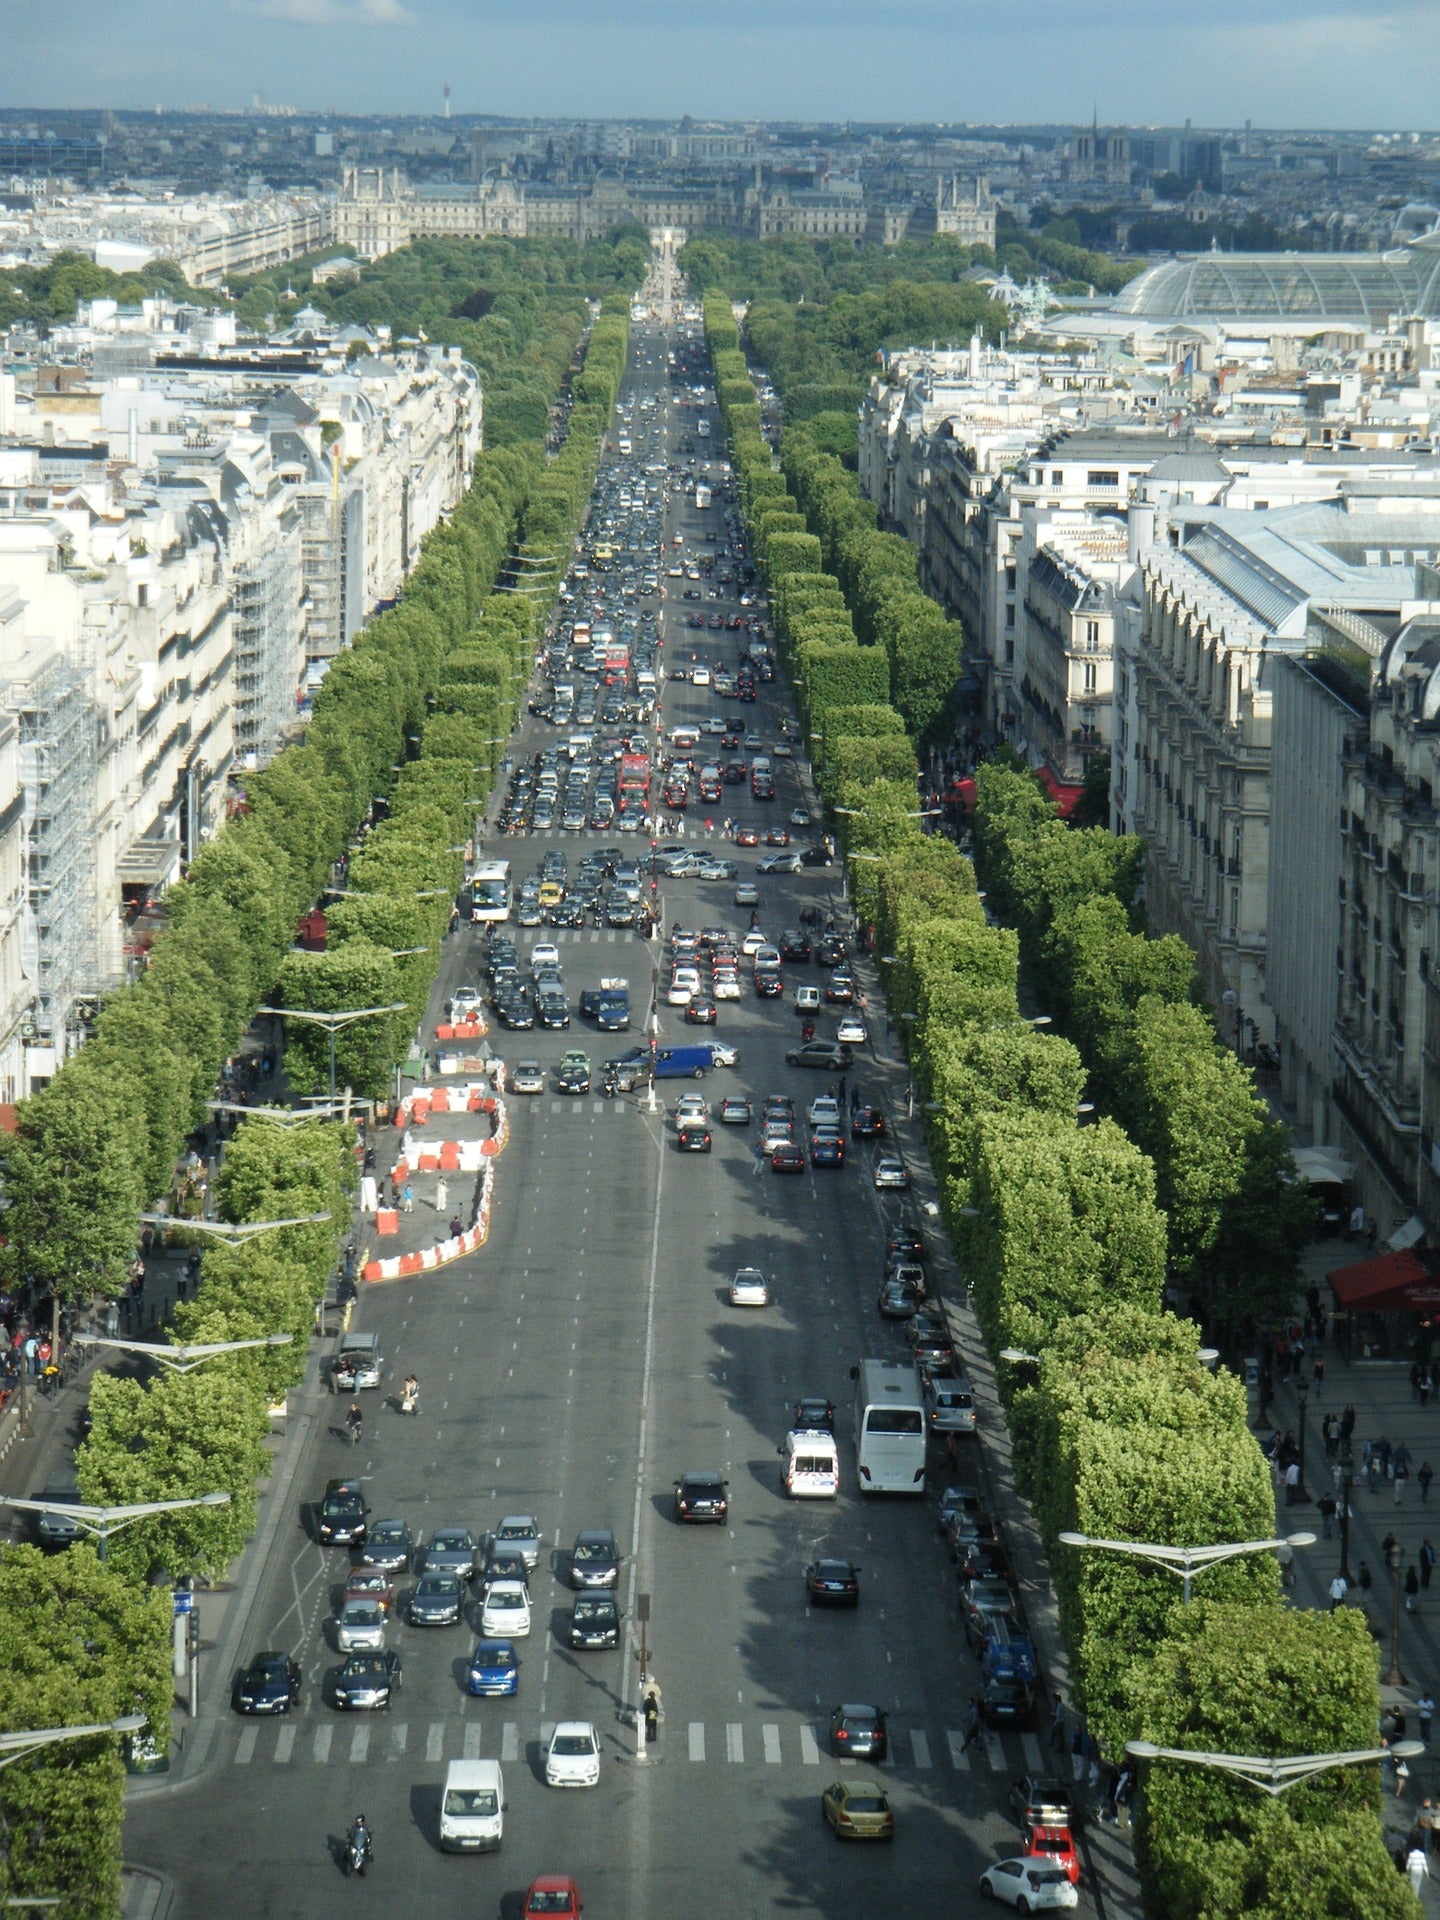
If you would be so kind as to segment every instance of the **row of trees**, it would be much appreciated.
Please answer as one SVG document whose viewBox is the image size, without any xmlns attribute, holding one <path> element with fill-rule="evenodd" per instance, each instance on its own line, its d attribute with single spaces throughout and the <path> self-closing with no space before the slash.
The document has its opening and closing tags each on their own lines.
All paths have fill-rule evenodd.
<svg viewBox="0 0 1440 1920">
<path fill-rule="evenodd" d="M 1130 922 L 1139 848 L 1103 833 L 1067 830 L 1029 775 L 996 765 L 979 772 L 975 842 L 986 904 L 973 867 L 950 842 L 921 834 L 914 801 L 913 744 L 896 709 L 858 688 L 884 565 L 823 574 L 824 540 L 845 542 L 833 483 L 802 496 L 815 454 L 787 434 L 780 476 L 759 453 L 741 400 L 730 409 L 735 467 L 825 796 L 840 805 L 858 912 L 872 924 L 925 1113 L 943 1212 L 1008 1404 L 1018 1477 L 1049 1547 L 1078 1706 L 1105 1753 L 1118 1761 L 1127 1740 L 1242 1754 L 1353 1751 L 1374 1745 L 1379 1709 L 1375 1656 L 1360 1613 L 1299 1614 L 1281 1607 L 1277 1565 L 1267 1554 L 1211 1569 L 1187 1608 L 1169 1572 L 1124 1556 L 1066 1549 L 1058 1533 L 1188 1545 L 1271 1537 L 1277 1524 L 1270 1475 L 1247 1429 L 1240 1381 L 1201 1364 L 1195 1325 L 1164 1310 L 1167 1267 L 1179 1258 L 1203 1292 L 1238 1195 L 1253 1195 L 1274 1300 L 1293 1284 L 1298 1209 L 1284 1174 L 1284 1144 L 1194 1002 L 1194 961 L 1180 942 L 1146 942 Z M 1249 1787 L 1195 1766 L 1147 1766 L 1136 1840 L 1147 1911 L 1170 1920 L 1286 1920 L 1298 1910 L 1349 1920 L 1419 1912 L 1383 1850 L 1376 1769 L 1336 1771 L 1272 1804 Z M 740 377 L 728 303 L 707 300 L 705 322 L 729 391 Z M 1056 1031 L 1041 1032 L 1020 1011 L 1021 964 L 1055 999 Z M 835 764 L 858 723 L 885 755 Z M 1237 1313 L 1256 1260 L 1209 1296 Z M 1095 1125 L 1079 1124 L 1086 1088 L 1106 1110 Z M 1019 1366 L 998 1359 L 1005 1348 L 1035 1356 Z M 1213 1109 L 1188 1102 L 1190 1078 Z M 789 524 L 786 498 L 807 524 Z"/>
<path fill-rule="evenodd" d="M 247 782 L 246 803 L 166 898 L 167 921 L 142 978 L 107 1004 L 91 1041 L 21 1110 L 6 1165 L 10 1275 L 64 1299 L 119 1291 L 127 1281 L 138 1210 L 169 1188 L 177 1160 L 227 1059 L 261 1003 L 325 1011 L 398 1004 L 404 1011 L 348 1029 L 336 1044 L 337 1079 L 363 1093 L 382 1094 L 428 994 L 461 870 L 459 849 L 493 780 L 582 511 L 625 360 L 628 297 L 598 317 L 564 286 L 538 303 L 533 327 L 515 330 L 513 372 L 519 386 L 542 378 L 546 403 L 536 434 L 491 441 L 455 514 L 429 537 L 399 605 L 375 618 L 325 677 L 307 736 Z M 147 1517 L 114 1536 L 104 1565 L 84 1546 L 54 1560 L 8 1555 L 0 1602 L 27 1643 L 6 1666 L 0 1725 L 37 1728 L 143 1710 L 157 1746 L 169 1746 L 169 1598 L 154 1583 L 220 1574 L 254 1529 L 269 1407 L 303 1376 L 311 1330 L 348 1221 L 356 1171 L 351 1134 L 329 1121 L 281 1132 L 257 1117 L 236 1130 L 217 1183 L 218 1213 L 228 1221 L 308 1220 L 204 1253 L 196 1296 L 175 1310 L 174 1334 L 186 1343 L 293 1337 L 292 1343 L 215 1357 L 200 1372 L 95 1381 L 90 1434 L 76 1458 L 83 1501 L 111 1507 L 228 1492 L 229 1504 Z M 65 1912 L 100 1920 L 118 1914 L 122 1770 L 111 1741 L 62 1746 L 0 1774 L 0 1815 L 12 1836 L 4 1870 L 14 1891 L 63 1895 Z M 366 816 L 381 815 L 351 858 L 346 896 L 332 908 L 325 954 L 293 953 L 293 929 Z M 293 1022 L 286 1070 L 297 1091 L 320 1090 L 329 1074 L 329 1042 L 313 1028 Z M 575 399 L 564 449 L 546 464 L 548 412 L 569 374 Z M 487 428 L 506 413 L 502 378 L 487 390 Z M 54 1612 L 54 1631 L 31 1631 L 38 1609 Z M 113 1614 L 115 1635 L 91 1628 Z"/>
</svg>

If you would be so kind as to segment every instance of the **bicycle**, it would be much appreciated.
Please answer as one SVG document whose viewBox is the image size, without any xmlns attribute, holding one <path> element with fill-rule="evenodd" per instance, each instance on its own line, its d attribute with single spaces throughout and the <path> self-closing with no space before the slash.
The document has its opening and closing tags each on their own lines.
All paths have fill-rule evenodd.
<svg viewBox="0 0 1440 1920">
<path fill-rule="evenodd" d="M 346 1427 L 351 1447 L 359 1446 L 363 1436 L 363 1417 L 358 1407 L 353 1407 L 346 1415 Z"/>
</svg>

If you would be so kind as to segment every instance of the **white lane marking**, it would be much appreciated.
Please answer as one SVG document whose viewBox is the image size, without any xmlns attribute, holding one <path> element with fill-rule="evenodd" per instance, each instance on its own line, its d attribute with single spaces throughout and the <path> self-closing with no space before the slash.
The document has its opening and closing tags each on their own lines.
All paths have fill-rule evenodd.
<svg viewBox="0 0 1440 1920">
<path fill-rule="evenodd" d="M 705 1759 L 705 1725 L 700 1722 L 691 1722 L 688 1729 L 689 1755 L 691 1762 L 703 1763 Z"/>
<path fill-rule="evenodd" d="M 762 1735 L 765 1764 L 781 1764 L 781 1754 L 780 1731 L 778 1725 L 767 1723 L 762 1725 Z"/>
<path fill-rule="evenodd" d="M 468 1762 L 481 1758 L 482 1734 L 482 1726 L 476 1722 L 468 1722 L 464 1728 L 463 1756 Z"/>
<path fill-rule="evenodd" d="M 426 1761 L 430 1764 L 438 1763 L 443 1756 L 445 1726 L 443 1722 L 431 1722 L 427 1730 L 426 1753 Z"/>
<path fill-rule="evenodd" d="M 240 1736 L 235 1757 L 235 1764 L 240 1765 L 249 1764 L 253 1756 L 258 1737 L 258 1726 L 252 1722 L 244 1728 Z"/>
<path fill-rule="evenodd" d="M 999 1734 L 987 1728 L 984 1732 L 984 1744 L 987 1762 L 994 1771 L 1005 1771 L 1006 1762 L 1003 1744 Z"/>
<path fill-rule="evenodd" d="M 501 1756 L 502 1761 L 509 1763 L 517 1761 L 519 1756 L 518 1724 L 507 1721 L 503 1726 Z"/>
<path fill-rule="evenodd" d="M 928 1737 L 924 1731 L 919 1729 L 911 1729 L 911 1741 L 914 1765 L 918 1769 L 931 1769 L 932 1763 Z"/>
<path fill-rule="evenodd" d="M 368 1725 L 363 1725 L 355 1729 L 352 1739 L 349 1760 L 352 1765 L 364 1763 L 368 1755 L 370 1732 Z"/>
<path fill-rule="evenodd" d="M 297 1734 L 297 1729 L 292 1723 L 280 1727 L 274 1758 L 276 1764 L 284 1765 L 290 1763 Z"/>
<path fill-rule="evenodd" d="M 408 1723 L 395 1723 L 391 1731 L 390 1751 L 386 1754 L 388 1760 L 397 1760 L 406 1752 L 408 1737 Z"/>
<path fill-rule="evenodd" d="M 1027 1769 L 1035 1773 L 1043 1772 L 1044 1766 L 1042 1751 L 1038 1737 L 1032 1732 L 1024 1732 L 1021 1736 L 1022 1749 Z"/>
<path fill-rule="evenodd" d="M 971 1764 L 963 1744 L 964 1736 L 959 1730 L 947 1730 L 946 1736 L 952 1765 L 956 1771 L 969 1772 Z"/>
<path fill-rule="evenodd" d="M 813 1728 L 808 1724 L 803 1724 L 800 1731 L 802 1762 L 807 1765 L 818 1765 L 820 1757 L 816 1738 Z"/>
<path fill-rule="evenodd" d="M 326 1764 L 330 1757 L 333 1729 L 331 1725 L 325 1723 L 315 1731 L 313 1751 L 315 1763 Z"/>
<path fill-rule="evenodd" d="M 728 1723 L 726 1730 L 727 1761 L 734 1763 L 743 1763 L 744 1757 L 743 1728 L 740 1723 Z"/>
</svg>

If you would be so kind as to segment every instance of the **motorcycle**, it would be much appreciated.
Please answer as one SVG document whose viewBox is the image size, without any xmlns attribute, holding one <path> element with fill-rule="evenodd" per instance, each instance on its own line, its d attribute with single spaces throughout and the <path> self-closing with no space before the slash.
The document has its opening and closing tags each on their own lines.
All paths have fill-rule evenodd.
<svg viewBox="0 0 1440 1920">
<path fill-rule="evenodd" d="M 346 1870 L 349 1875 L 363 1876 L 373 1861 L 373 1847 L 368 1829 L 354 1827 L 347 1836 L 346 1847 Z"/>
<path fill-rule="evenodd" d="M 617 1076 L 608 1072 L 602 1079 L 600 1091 L 604 1098 L 614 1098 L 618 1091 L 618 1083 Z"/>
</svg>

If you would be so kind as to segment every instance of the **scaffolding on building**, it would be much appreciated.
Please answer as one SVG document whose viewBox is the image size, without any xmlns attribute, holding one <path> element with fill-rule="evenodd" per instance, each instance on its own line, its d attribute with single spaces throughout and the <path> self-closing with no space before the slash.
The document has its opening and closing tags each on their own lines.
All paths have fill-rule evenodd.
<svg viewBox="0 0 1440 1920">
<path fill-rule="evenodd" d="M 236 756 L 240 765 L 251 770 L 265 765 L 280 747 L 294 721 L 300 661 L 301 565 L 297 541 L 278 535 L 236 569 L 232 593 L 232 628 L 235 651 L 234 679 L 235 699 L 234 727 Z"/>
</svg>

